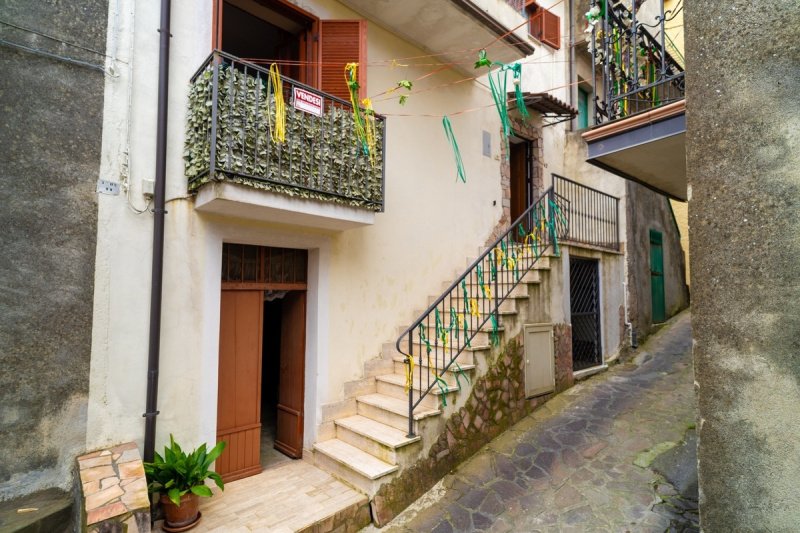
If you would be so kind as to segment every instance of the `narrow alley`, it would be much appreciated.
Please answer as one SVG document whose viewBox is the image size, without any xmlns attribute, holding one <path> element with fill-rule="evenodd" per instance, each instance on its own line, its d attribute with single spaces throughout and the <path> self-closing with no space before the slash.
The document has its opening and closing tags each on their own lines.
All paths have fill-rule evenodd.
<svg viewBox="0 0 800 533">
<path fill-rule="evenodd" d="M 612 367 L 608 372 L 592 377 L 550 401 L 495 440 L 445 478 L 385 528 L 386 532 L 432 531 L 438 533 L 473 531 L 511 532 L 562 531 L 698 531 L 693 379 L 690 316 L 688 310 L 675 318 L 637 350 L 634 359 Z"/>
</svg>

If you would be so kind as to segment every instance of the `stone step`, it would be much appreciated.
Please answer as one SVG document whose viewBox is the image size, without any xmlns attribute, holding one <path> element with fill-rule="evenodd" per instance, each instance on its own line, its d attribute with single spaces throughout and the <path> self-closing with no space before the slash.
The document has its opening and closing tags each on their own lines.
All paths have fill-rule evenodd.
<svg viewBox="0 0 800 533">
<path fill-rule="evenodd" d="M 336 419 L 336 434 L 337 438 L 387 463 L 395 465 L 399 463 L 398 455 L 410 445 L 420 441 L 420 436 L 410 438 L 406 436 L 406 432 L 360 415 Z"/>
<path fill-rule="evenodd" d="M 417 381 L 420 379 L 420 368 L 422 378 L 427 386 L 428 378 L 433 382 L 435 373 L 424 360 L 422 366 L 415 361 L 414 372 L 414 380 Z M 454 364 L 442 374 L 442 379 L 451 387 L 458 388 L 459 376 L 457 376 L 459 372 L 455 364 Z M 395 374 L 405 375 L 405 370 L 406 366 L 404 357 L 398 357 L 394 359 L 395 367 Z M 471 377 L 472 374 L 476 368 L 474 364 L 466 364 L 458 360 L 461 371 Z"/>
<path fill-rule="evenodd" d="M 440 354 L 451 351 L 451 349 L 460 347 L 464 337 L 464 331 L 460 330 L 459 335 L 459 339 L 455 339 L 454 331 L 447 335 L 448 345 L 446 348 L 436 336 L 436 329 L 434 323 L 427 326 L 423 326 L 423 330 L 426 334 L 433 354 L 435 352 Z M 468 335 L 473 335 L 469 344 L 479 346 L 487 346 L 491 344 L 491 336 L 492 328 L 490 319 L 477 330 L 473 328 L 467 328 Z M 421 353 L 426 353 L 428 347 L 424 343 L 420 343 L 419 332 L 419 327 L 415 328 L 413 337 L 414 343 L 419 345 L 424 348 L 420 349 Z M 502 336 L 504 329 L 504 325 L 499 325 L 497 329 L 498 335 Z M 402 333 L 407 328 L 401 328 L 398 335 Z"/>
<path fill-rule="evenodd" d="M 490 271 L 485 270 L 483 274 L 483 280 L 485 285 L 491 288 L 492 293 L 506 294 L 520 286 L 537 284 L 541 282 L 541 277 L 538 270 L 531 270 L 523 274 L 520 271 L 520 276 L 518 280 L 513 272 L 502 271 L 498 271 L 497 278 L 497 288 L 495 288 L 495 280 L 492 279 Z M 483 294 L 480 288 L 480 279 L 475 271 L 466 278 L 466 287 L 470 297 L 476 297 Z M 441 284 L 441 291 L 444 292 L 451 288 L 452 281 Z M 463 293 L 463 288 L 459 282 L 457 289 L 451 289 L 455 296 L 455 292 Z"/>
<path fill-rule="evenodd" d="M 0 531 L 7 532 L 43 532 L 66 533 L 77 529 L 77 525 L 73 524 L 73 495 L 64 491 L 52 488 L 18 498 L 0 502 Z M 30 510 L 27 512 L 18 512 L 19 509 Z"/>
<path fill-rule="evenodd" d="M 376 393 L 357 397 L 357 414 L 364 416 L 403 431 L 408 431 L 408 401 L 382 394 Z M 414 418 L 415 434 L 418 422 L 428 417 L 441 415 L 440 410 L 419 405 L 414 412 Z"/>
<path fill-rule="evenodd" d="M 449 322 L 450 313 L 449 308 L 454 308 L 457 313 L 469 315 L 469 308 L 464 305 L 464 299 L 461 289 L 458 292 L 445 299 L 439 304 L 440 312 L 444 309 L 446 313 L 447 322 Z M 527 298 L 527 293 L 523 296 L 513 296 L 517 290 L 515 289 L 510 296 L 500 303 L 499 311 L 500 315 L 517 314 L 517 299 Z M 432 305 L 437 302 L 439 296 L 430 296 L 427 304 Z M 479 306 L 479 312 L 483 297 L 481 296 L 475 299 Z M 488 313 L 490 307 L 493 303 L 487 302 L 485 307 Z M 424 311 L 420 311 L 416 316 L 421 316 Z"/>
<path fill-rule="evenodd" d="M 389 396 L 405 400 L 407 402 L 408 398 L 408 394 L 405 389 L 405 375 L 397 374 L 388 374 L 376 377 L 377 385 L 377 392 Z M 444 391 L 436 385 L 426 397 L 424 397 L 420 405 L 430 408 L 437 408 L 441 403 L 440 397 L 442 394 L 453 395 L 459 391 L 459 387 L 448 384 Z M 412 380 L 412 385 L 416 393 L 415 398 L 417 397 L 420 390 L 418 379 Z"/>
<path fill-rule="evenodd" d="M 491 344 L 481 344 L 471 341 L 470 346 L 464 348 L 458 356 L 458 363 L 470 365 L 474 364 L 475 356 L 487 356 L 491 350 Z M 398 357 L 403 357 L 406 355 L 398 351 L 394 343 L 388 343 L 383 346 L 383 357 L 391 361 Z M 448 354 L 445 358 L 450 359 L 450 355 L 457 349 L 451 346 L 445 351 L 440 345 L 436 353 L 431 352 L 431 358 L 438 354 L 439 359 L 442 359 L 443 355 Z M 416 342 L 411 345 L 415 354 L 424 353 L 423 344 Z M 389 370 L 382 373 L 386 374 L 394 372 L 394 365 L 392 364 Z"/>
<path fill-rule="evenodd" d="M 315 464 L 326 470 L 347 483 L 371 495 L 375 492 L 382 481 L 377 481 L 395 472 L 400 468 L 396 465 L 390 464 L 342 440 L 336 438 L 314 444 L 315 456 Z"/>
</svg>

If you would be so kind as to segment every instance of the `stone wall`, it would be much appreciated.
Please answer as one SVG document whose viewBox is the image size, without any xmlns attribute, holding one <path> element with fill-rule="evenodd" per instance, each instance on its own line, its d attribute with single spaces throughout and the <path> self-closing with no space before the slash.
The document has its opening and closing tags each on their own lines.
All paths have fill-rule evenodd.
<svg viewBox="0 0 800 533">
<path fill-rule="evenodd" d="M 381 487 L 371 502 L 374 522 L 379 525 L 385 524 L 423 494 L 447 473 L 479 450 L 484 445 L 555 395 L 549 394 L 526 400 L 524 390 L 524 349 L 521 335 L 505 344 L 490 364 L 488 372 L 473 383 L 471 394 L 465 405 L 447 420 L 444 430 L 430 449 L 427 456 L 403 471 L 401 475 Z M 561 392 L 573 384 L 571 342 L 571 327 L 566 324 L 555 324 L 554 329 L 554 348 L 556 375 L 556 391 Z"/>
<path fill-rule="evenodd" d="M 9 0 L 2 2 L 2 19 L 26 30 L 3 25 L 0 31 L 2 40 L 95 66 L 80 65 L 6 45 L 0 46 L 0 92 L 4 106 L 0 124 L 0 228 L 0 250 L 0 357 L 3 367 L 0 377 L 3 401 L 0 407 L 0 439 L 3 451 L 0 466 L 0 501 L 52 487 L 65 489 L 71 485 L 74 457 L 84 450 L 92 320 L 94 260 L 97 225 L 95 187 L 99 172 L 104 83 L 107 0 L 72 2 Z M 74 43 L 98 52 L 91 52 L 62 42 Z M 27 30 L 33 30 L 57 38 L 51 39 Z"/>
<path fill-rule="evenodd" d="M 689 306 L 688 288 L 685 279 L 685 262 L 680 240 L 680 234 L 670 209 L 669 200 L 664 196 L 633 182 L 628 182 L 626 186 L 627 192 L 626 212 L 627 222 L 626 248 L 629 320 L 636 331 L 640 342 L 652 331 L 652 307 L 650 269 L 650 240 L 649 233 L 651 229 L 661 232 L 663 236 L 664 275 L 667 319 Z"/>
<path fill-rule="evenodd" d="M 687 118 L 686 151 L 690 191 L 689 215 L 693 303 L 692 316 L 699 441 L 700 520 L 704 531 L 797 531 L 800 520 L 800 308 L 800 100 L 796 95 L 800 80 L 800 46 L 797 38 L 800 16 L 797 1 L 694 0 L 686 4 Z"/>
</svg>

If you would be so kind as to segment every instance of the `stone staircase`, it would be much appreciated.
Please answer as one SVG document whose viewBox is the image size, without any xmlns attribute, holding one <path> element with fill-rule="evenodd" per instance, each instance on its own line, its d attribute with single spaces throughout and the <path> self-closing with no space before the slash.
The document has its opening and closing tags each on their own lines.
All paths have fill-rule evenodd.
<svg viewBox="0 0 800 533">
<path fill-rule="evenodd" d="M 491 328 L 489 322 L 474 335 L 469 348 L 464 349 L 456 360 L 460 369 L 453 365 L 441 375 L 447 386 L 434 387 L 414 410 L 414 437 L 408 437 L 408 395 L 405 389 L 405 360 L 392 343 L 383 345 L 382 357 L 366 362 L 363 379 L 345 385 L 347 399 L 323 410 L 323 422 L 318 441 L 314 446 L 314 463 L 341 480 L 372 497 L 381 485 L 393 479 L 403 468 L 412 464 L 425 454 L 442 430 L 445 420 L 469 398 L 473 378 L 486 372 L 492 349 L 490 337 Z M 520 273 L 520 282 L 500 306 L 498 332 L 501 347 L 506 336 L 514 337 L 521 331 L 524 320 L 524 305 L 542 281 L 550 267 L 550 257 L 545 253 L 527 273 Z M 415 367 L 415 372 L 434 374 L 424 361 Z M 433 326 L 428 326 L 429 339 L 435 337 Z M 429 298 L 428 305 L 433 304 L 439 296 Z M 460 312 L 464 306 L 463 297 L 458 304 Z M 414 314 L 415 319 L 422 314 L 421 310 Z M 405 331 L 403 326 L 398 333 Z"/>
</svg>

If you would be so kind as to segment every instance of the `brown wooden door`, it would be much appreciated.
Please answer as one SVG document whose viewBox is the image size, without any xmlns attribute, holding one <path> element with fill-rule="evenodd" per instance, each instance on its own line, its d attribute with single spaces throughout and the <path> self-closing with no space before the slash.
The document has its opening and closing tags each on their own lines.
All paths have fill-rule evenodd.
<svg viewBox="0 0 800 533">
<path fill-rule="evenodd" d="M 510 155 L 509 159 L 510 167 L 510 183 L 511 187 L 510 196 L 510 208 L 511 222 L 515 221 L 530 205 L 531 198 L 528 155 L 528 141 L 516 143 L 510 143 Z"/>
<path fill-rule="evenodd" d="M 227 482 L 261 472 L 260 457 L 261 424 L 260 419 L 262 341 L 263 290 L 223 290 L 221 296 L 219 367 L 218 378 L 217 442 L 224 441 L 228 444 L 216 463 L 216 470 Z"/>
<path fill-rule="evenodd" d="M 279 390 L 277 412 L 275 448 L 293 458 L 301 458 L 303 445 L 303 423 L 305 344 L 306 291 L 290 291 L 284 298 L 282 304 Z"/>
</svg>

